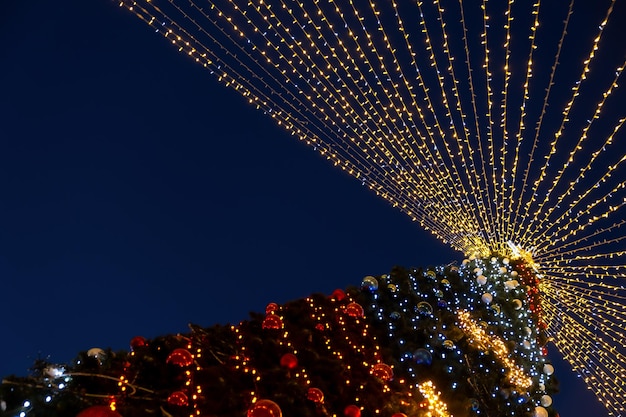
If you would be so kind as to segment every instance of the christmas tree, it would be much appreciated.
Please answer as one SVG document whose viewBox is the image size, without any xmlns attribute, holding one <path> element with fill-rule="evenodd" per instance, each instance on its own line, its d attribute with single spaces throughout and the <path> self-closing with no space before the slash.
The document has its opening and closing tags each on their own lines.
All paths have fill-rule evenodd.
<svg viewBox="0 0 626 417">
<path fill-rule="evenodd" d="M 251 313 L 251 318 L 232 326 L 217 325 L 206 329 L 192 324 L 188 334 L 170 335 L 148 340 L 140 336 L 131 339 L 129 353 L 94 348 L 80 353 L 73 364 L 54 364 L 38 360 L 30 377 L 10 377 L 2 382 L 2 416 L 124 416 L 245 416 L 252 417 L 309 416 L 384 417 L 553 415 L 551 395 L 557 390 L 552 367 L 547 360 L 545 326 L 542 320 L 535 272 L 524 261 L 494 255 L 488 258 L 465 259 L 460 267 L 452 265 L 414 269 L 394 268 L 388 275 L 364 277 L 360 287 L 334 291 L 330 296 L 317 294 L 281 305 L 269 303 L 264 313 Z"/>
</svg>

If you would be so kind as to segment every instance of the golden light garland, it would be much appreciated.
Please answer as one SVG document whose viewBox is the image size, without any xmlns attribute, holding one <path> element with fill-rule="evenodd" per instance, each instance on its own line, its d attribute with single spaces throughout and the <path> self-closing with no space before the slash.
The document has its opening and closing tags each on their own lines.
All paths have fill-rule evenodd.
<svg viewBox="0 0 626 417">
<path fill-rule="evenodd" d="M 418 389 L 423 396 L 424 396 L 427 403 L 427 408 L 428 410 L 426 416 L 429 417 L 449 417 L 450 415 L 447 411 L 447 405 L 442 401 L 439 398 L 440 393 L 436 391 L 434 385 L 431 381 L 427 381 L 423 383 L 418 385 Z"/>
<path fill-rule="evenodd" d="M 620 83 L 625 65 L 626 47 L 619 36 L 626 5 L 615 0 L 590 5 L 568 2 L 556 7 L 536 2 L 474 2 L 436 0 L 401 2 L 338 0 L 285 1 L 207 0 L 121 0 L 119 4 L 139 17 L 185 54 L 301 140 L 447 244 L 468 256 L 490 256 L 493 252 L 508 256 L 523 256 L 542 278 L 541 288 L 548 330 L 558 346 L 611 413 L 619 414 L 626 399 L 624 351 L 612 345 L 626 338 L 623 313 L 626 290 L 619 280 L 626 271 L 626 237 L 622 227 L 626 222 L 626 170 L 623 146 L 626 100 Z M 591 349 L 588 356 L 572 354 L 576 344 Z"/>
<path fill-rule="evenodd" d="M 531 387 L 533 382 L 523 369 L 516 365 L 514 360 L 510 358 L 510 353 L 504 341 L 496 336 L 488 335 L 482 327 L 472 319 L 469 313 L 465 311 L 459 311 L 457 315 L 458 319 L 459 328 L 467 334 L 471 342 L 481 349 L 493 353 L 507 370 L 507 378 L 510 384 L 522 390 L 526 390 Z"/>
</svg>

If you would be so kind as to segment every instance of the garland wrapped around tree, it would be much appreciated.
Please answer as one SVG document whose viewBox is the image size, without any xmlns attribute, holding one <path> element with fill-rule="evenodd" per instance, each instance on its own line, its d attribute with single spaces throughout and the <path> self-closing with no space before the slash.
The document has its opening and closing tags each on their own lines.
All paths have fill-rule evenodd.
<svg viewBox="0 0 626 417">
<path fill-rule="evenodd" d="M 37 361 L 30 377 L 8 377 L 3 381 L 0 393 L 2 416 L 30 416 L 128 417 L 151 416 L 271 417 L 342 416 L 349 417 L 504 416 L 555 416 L 551 396 L 557 389 L 552 367 L 546 357 L 545 338 L 538 295 L 539 280 L 528 264 L 494 255 L 490 258 L 465 260 L 460 267 L 452 265 L 417 269 L 394 268 L 389 275 L 364 277 L 360 287 L 334 291 L 330 296 L 317 294 L 281 305 L 270 303 L 263 314 L 251 313 L 251 318 L 234 326 L 217 325 L 206 329 L 192 324 L 188 334 L 171 335 L 148 340 L 140 336 L 131 339 L 131 352 L 116 352 L 95 348 L 80 353 L 71 366 Z"/>
</svg>

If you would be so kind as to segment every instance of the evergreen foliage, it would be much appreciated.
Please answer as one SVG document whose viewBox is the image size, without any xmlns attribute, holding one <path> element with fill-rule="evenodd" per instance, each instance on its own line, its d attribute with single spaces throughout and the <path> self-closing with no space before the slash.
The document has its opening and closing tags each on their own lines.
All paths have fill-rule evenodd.
<svg viewBox="0 0 626 417">
<path fill-rule="evenodd" d="M 351 417 L 502 416 L 555 415 L 550 397 L 556 390 L 556 382 L 546 361 L 540 309 L 536 298 L 538 281 L 532 270 L 522 263 L 495 256 L 489 259 L 465 260 L 459 268 L 453 265 L 415 269 L 394 268 L 389 275 L 364 278 L 361 287 L 335 291 L 331 296 L 316 294 L 280 306 L 270 302 L 265 313 L 250 313 L 250 319 L 233 326 L 216 325 L 208 328 L 190 324 L 190 333 L 152 338 L 134 337 L 129 353 L 94 348 L 80 353 L 71 366 L 36 361 L 31 377 L 7 377 L 1 386 L 2 416 L 50 417 L 55 416 L 210 416 L 214 417 L 345 416 Z"/>
</svg>

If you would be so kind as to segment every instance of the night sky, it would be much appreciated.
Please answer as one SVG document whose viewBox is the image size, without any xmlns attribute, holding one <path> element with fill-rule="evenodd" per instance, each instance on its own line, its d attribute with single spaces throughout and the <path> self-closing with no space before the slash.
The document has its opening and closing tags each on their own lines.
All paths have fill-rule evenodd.
<svg viewBox="0 0 626 417">
<path fill-rule="evenodd" d="M 127 349 L 130 338 L 139 335 L 149 337 L 187 331 L 187 324 L 237 323 L 270 302 L 282 302 L 359 283 L 364 275 L 387 273 L 394 265 L 421 266 L 462 261 L 462 255 L 444 246 L 395 209 L 244 103 L 242 97 L 218 84 L 207 72 L 183 56 L 136 18 L 108 0 L 4 1 L 0 3 L 0 307 L 0 376 L 25 373 L 38 356 L 59 363 L 70 361 L 80 351 L 94 347 Z M 557 361 L 557 377 L 562 381 L 562 393 L 554 399 L 562 417 L 608 415 L 566 366 Z"/>
</svg>

